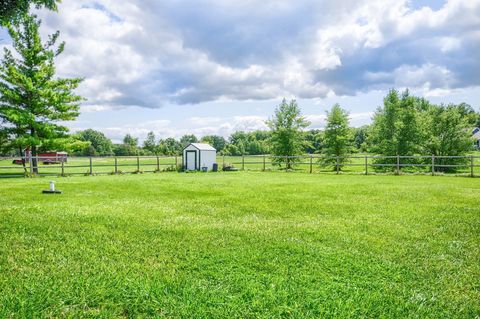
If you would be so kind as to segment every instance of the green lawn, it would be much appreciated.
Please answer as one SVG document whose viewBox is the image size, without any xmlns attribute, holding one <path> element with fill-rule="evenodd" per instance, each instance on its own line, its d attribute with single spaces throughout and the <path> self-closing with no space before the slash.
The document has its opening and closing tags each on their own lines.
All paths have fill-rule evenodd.
<svg viewBox="0 0 480 319">
<path fill-rule="evenodd" d="M 65 193 L 57 196 L 39 194 L 49 184 L 46 178 L 0 180 L 0 318 L 77 318 L 156 317 L 179 318 L 479 318 L 480 311 L 480 179 L 451 177 L 331 175 L 267 172 L 233 172 L 229 173 L 170 173 L 135 175 L 57 178 L 57 187 Z"/>
</svg>

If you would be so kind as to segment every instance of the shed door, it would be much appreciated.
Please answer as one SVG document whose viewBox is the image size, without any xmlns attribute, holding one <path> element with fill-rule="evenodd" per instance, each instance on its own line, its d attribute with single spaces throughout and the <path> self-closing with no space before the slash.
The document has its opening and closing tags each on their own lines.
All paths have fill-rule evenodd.
<svg viewBox="0 0 480 319">
<path fill-rule="evenodd" d="M 196 170 L 197 164 L 196 166 L 197 156 L 197 152 L 195 151 L 186 151 L 186 170 Z"/>
</svg>

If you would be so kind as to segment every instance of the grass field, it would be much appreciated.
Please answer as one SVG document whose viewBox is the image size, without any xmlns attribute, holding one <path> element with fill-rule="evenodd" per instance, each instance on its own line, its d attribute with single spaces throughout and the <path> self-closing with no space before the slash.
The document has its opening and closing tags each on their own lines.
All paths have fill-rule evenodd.
<svg viewBox="0 0 480 319">
<path fill-rule="evenodd" d="M 143 318 L 157 317 L 178 318 L 479 318 L 480 311 L 480 179 L 450 177 L 329 175 L 264 172 L 237 172 L 233 173 L 183 173 L 57 178 L 57 187 L 65 192 L 58 196 L 41 195 L 41 190 L 47 188 L 49 178 L 0 180 L 0 318 Z"/>
</svg>

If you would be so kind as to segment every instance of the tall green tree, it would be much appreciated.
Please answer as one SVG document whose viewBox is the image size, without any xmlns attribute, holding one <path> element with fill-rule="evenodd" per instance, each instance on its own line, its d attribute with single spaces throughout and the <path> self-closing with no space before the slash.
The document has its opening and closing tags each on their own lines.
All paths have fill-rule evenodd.
<svg viewBox="0 0 480 319">
<path fill-rule="evenodd" d="M 233 133 L 232 133 L 229 138 L 229 145 L 231 145 L 227 147 L 227 155 L 243 155 L 247 153 L 248 135 L 246 132 L 242 131 L 237 131 Z"/>
<path fill-rule="evenodd" d="M 335 104 L 329 112 L 327 112 L 327 122 L 324 134 L 323 147 L 322 152 L 325 156 L 322 161 L 326 164 L 340 164 L 339 168 L 340 170 L 342 166 L 347 160 L 346 156 L 352 151 L 352 133 L 349 124 L 349 115 L 347 111 L 341 108 L 339 104 Z"/>
<path fill-rule="evenodd" d="M 421 146 L 425 139 L 422 113 L 424 109 L 428 108 L 428 102 L 410 95 L 408 89 L 401 94 L 395 90 L 391 90 L 384 99 L 384 106 L 377 109 L 373 119 L 372 129 L 369 136 L 369 143 L 372 152 L 378 154 L 386 156 L 410 156 L 422 152 Z M 383 158 L 378 160 L 385 163 L 396 163 L 396 158 Z"/>
<path fill-rule="evenodd" d="M 457 105 L 440 106 L 432 105 L 428 111 L 427 124 L 427 138 L 424 145 L 424 150 L 426 154 L 431 154 L 437 156 L 465 156 L 472 148 L 471 129 L 472 121 L 470 117 L 462 112 L 462 108 Z M 436 161 L 437 166 L 436 170 L 447 171 L 452 171 L 455 165 L 459 165 L 465 162 L 465 158 L 437 158 Z M 446 166 L 453 165 L 450 167 Z"/>
<path fill-rule="evenodd" d="M 67 127 L 63 126 L 61 122 L 75 120 L 79 114 L 79 104 L 82 98 L 73 92 L 83 80 L 79 78 L 59 78 L 55 76 L 56 71 L 54 61 L 64 50 L 65 43 L 56 44 L 59 36 L 59 31 L 52 35 L 46 43 L 42 43 L 39 31 L 41 21 L 34 15 L 24 14 L 14 23 L 8 24 L 8 30 L 16 55 L 8 49 L 4 49 L 4 56 L 0 68 L 0 118 L 6 124 L 1 129 L 11 140 L 13 145 L 21 150 L 27 147 L 31 149 L 33 156 L 37 155 L 37 149 L 43 144 L 55 139 L 65 137 L 68 131 Z M 39 171 L 35 167 L 34 174 Z"/>
<path fill-rule="evenodd" d="M 157 154 L 158 148 L 157 150 L 156 138 L 154 132 L 150 131 L 147 135 L 147 137 L 144 142 L 143 145 L 143 149 L 152 154 Z"/>
<path fill-rule="evenodd" d="M 271 136 L 270 141 L 272 154 L 275 155 L 273 162 L 280 166 L 285 165 L 286 169 L 291 169 L 295 163 L 295 159 L 289 158 L 284 156 L 294 156 L 301 155 L 303 151 L 305 143 L 303 137 L 303 130 L 309 126 L 310 124 L 302 114 L 300 108 L 295 100 L 291 100 L 289 104 L 284 98 L 282 102 L 276 109 L 273 118 L 272 118 L 266 122 L 271 130 Z"/>
<path fill-rule="evenodd" d="M 34 5 L 37 9 L 43 6 L 51 10 L 57 10 L 57 4 L 61 1 L 57 0 L 2 0 L 0 3 L 0 25 L 6 25 L 11 22 L 22 17 L 23 15 L 27 14 L 31 5 Z"/>
</svg>

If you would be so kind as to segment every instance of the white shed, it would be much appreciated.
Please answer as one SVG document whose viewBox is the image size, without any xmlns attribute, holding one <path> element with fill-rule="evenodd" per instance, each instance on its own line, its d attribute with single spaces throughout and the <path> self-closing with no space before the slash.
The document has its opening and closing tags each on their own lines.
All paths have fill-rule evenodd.
<svg viewBox="0 0 480 319">
<path fill-rule="evenodd" d="M 188 171 L 195 170 L 205 170 L 209 171 L 213 169 L 213 164 L 216 163 L 216 149 L 209 144 L 197 143 L 192 143 L 183 149 L 183 165 L 184 169 Z"/>
</svg>

